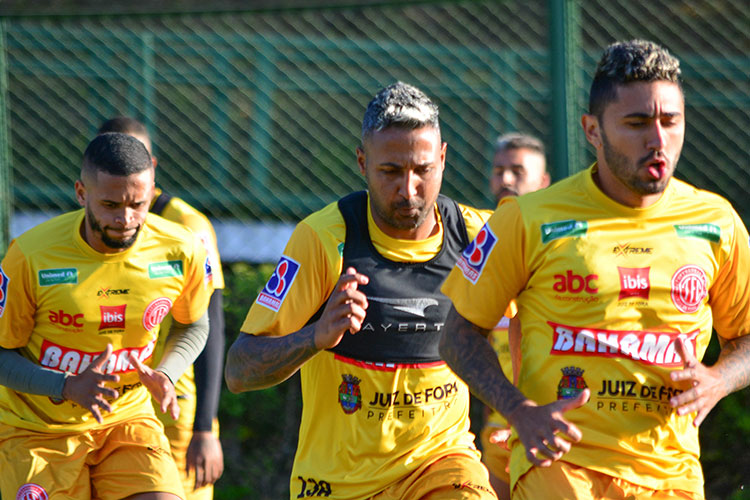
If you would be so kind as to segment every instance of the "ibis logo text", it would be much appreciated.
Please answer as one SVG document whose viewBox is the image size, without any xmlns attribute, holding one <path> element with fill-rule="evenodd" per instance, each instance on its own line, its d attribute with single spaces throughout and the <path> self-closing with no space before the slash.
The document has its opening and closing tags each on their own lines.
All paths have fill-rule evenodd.
<svg viewBox="0 0 750 500">
<path fill-rule="evenodd" d="M 100 306 L 101 320 L 99 327 L 99 331 L 106 330 L 125 330 L 125 316 L 126 304 L 115 306 Z"/>
<path fill-rule="evenodd" d="M 650 284 L 649 275 L 650 267 L 640 268 L 617 267 L 620 279 L 620 287 L 619 300 L 631 298 L 640 298 L 648 300 L 650 291 Z"/>
</svg>

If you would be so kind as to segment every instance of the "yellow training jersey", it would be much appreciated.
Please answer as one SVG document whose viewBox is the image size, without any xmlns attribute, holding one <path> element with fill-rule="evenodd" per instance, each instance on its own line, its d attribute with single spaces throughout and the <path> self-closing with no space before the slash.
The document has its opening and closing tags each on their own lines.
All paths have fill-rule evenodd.
<svg viewBox="0 0 750 500">
<path fill-rule="evenodd" d="M 162 320 L 170 311 L 176 320 L 188 324 L 198 320 L 205 312 L 213 286 L 207 271 L 210 267 L 204 247 L 189 230 L 152 214 L 148 215 L 133 246 L 122 252 L 107 254 L 96 252 L 81 237 L 80 229 L 84 219 L 84 210 L 78 210 L 52 219 L 28 231 L 12 242 L 2 263 L 2 297 L 0 301 L 0 347 L 18 350 L 24 357 L 49 369 L 79 374 L 111 343 L 115 351 L 105 365 L 105 372 L 120 375 L 120 382 L 109 384 L 117 389 L 119 396 L 112 404 L 112 413 L 102 412 L 105 423 L 119 422 L 137 414 L 153 414 L 149 394 L 126 357 L 129 353 L 150 364 Z M 73 403 L 42 396 L 18 393 L 0 385 L 0 420 L 9 425 L 46 432 L 65 432 L 87 430 L 99 425 L 89 411 Z"/>
<path fill-rule="evenodd" d="M 323 350 L 301 367 L 303 411 L 298 448 L 291 477 L 290 498 L 319 494 L 331 498 L 363 499 L 369 497 L 416 469 L 429 458 L 441 453 L 469 454 L 478 458 L 469 429 L 468 413 L 469 395 L 467 388 L 442 361 L 409 365 L 358 361 Z M 274 290 L 273 295 L 262 292 L 251 308 L 241 331 L 261 335 L 279 336 L 301 329 L 328 298 L 341 273 L 346 226 L 337 204 L 333 203 L 308 217 L 297 226 L 272 277 L 264 290 Z M 373 221 L 368 205 L 367 224 L 374 247 L 383 257 L 396 262 L 425 262 L 436 256 L 443 243 L 442 221 L 439 233 L 425 240 L 418 241 L 393 239 L 382 232 Z M 490 214 L 460 206 L 471 239 Z"/>
<path fill-rule="evenodd" d="M 677 339 L 686 339 L 699 360 L 703 357 L 713 328 L 726 340 L 748 333 L 750 325 L 749 251 L 747 230 L 729 203 L 722 198 L 673 178 L 658 202 L 641 210 L 620 205 L 602 193 L 592 180 L 593 167 L 542 191 L 503 201 L 463 255 L 442 288 L 463 317 L 487 329 L 498 323 L 509 300 L 517 296 L 522 335 L 519 389 L 540 405 L 575 395 L 588 386 L 592 398 L 585 406 L 565 414 L 584 433 L 582 442 L 574 444 L 563 460 L 654 489 L 676 489 L 703 492 L 697 429 L 692 424 L 695 415 L 679 417 L 669 404 L 669 398 L 687 388 L 670 380 L 670 371 L 683 367 L 673 345 Z M 520 443 L 514 443 L 510 475 L 514 482 L 530 467 Z"/>
<path fill-rule="evenodd" d="M 213 285 L 215 289 L 224 289 L 224 281 L 217 241 L 214 229 L 208 218 L 203 214 L 180 198 L 172 197 L 159 215 L 167 220 L 187 226 L 198 236 L 205 247 L 209 257 L 212 273 Z M 175 388 L 177 395 L 195 398 L 195 378 L 192 364 L 175 383 Z M 154 356 L 156 364 L 160 361 L 166 341 L 166 334 L 159 337 Z M 161 325 L 168 333 L 172 320 L 171 316 L 167 316 Z M 157 414 L 163 423 L 171 422 L 171 417 L 167 414 Z M 155 191 L 154 199 L 161 195 L 161 191 L 158 187 Z M 180 415 L 184 418 L 188 418 L 192 422 L 194 415 Z"/>
</svg>

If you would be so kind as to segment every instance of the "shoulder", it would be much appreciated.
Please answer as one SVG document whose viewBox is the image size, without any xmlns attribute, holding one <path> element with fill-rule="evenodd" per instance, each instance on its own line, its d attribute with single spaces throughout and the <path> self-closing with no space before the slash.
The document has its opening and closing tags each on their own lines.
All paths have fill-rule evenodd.
<svg viewBox="0 0 750 500">
<path fill-rule="evenodd" d="M 311 214 L 301 221 L 295 229 L 295 233 L 303 233 L 311 235 L 315 235 L 323 242 L 343 242 L 346 234 L 346 225 L 343 216 L 339 210 L 338 202 L 334 202 L 329 204 L 325 207 Z"/>
<path fill-rule="evenodd" d="M 701 189 L 677 178 L 672 178 L 670 182 L 670 187 L 674 193 L 675 201 L 684 203 L 685 202 L 693 204 L 700 204 L 704 205 L 708 208 L 716 208 L 722 210 L 733 209 L 731 203 L 725 198 L 717 193 Z"/>
<path fill-rule="evenodd" d="M 158 244 L 177 247 L 188 248 L 192 247 L 198 239 L 196 233 L 188 226 L 175 222 L 166 219 L 153 213 L 148 213 L 144 227 L 144 237 L 148 238 L 154 244 Z"/>
<path fill-rule="evenodd" d="M 28 230 L 19 236 L 14 240 L 17 246 L 17 250 L 28 256 L 32 254 L 43 253 L 53 250 L 61 245 L 73 246 L 73 238 L 74 232 L 78 230 L 83 219 L 83 208 L 75 211 L 69 212 L 52 218 Z"/>
<path fill-rule="evenodd" d="M 212 226 L 207 216 L 180 198 L 172 197 L 165 208 L 161 215 L 162 218 L 188 226 L 195 232 L 202 232 L 210 230 Z"/>
<path fill-rule="evenodd" d="M 470 240 L 474 238 L 492 214 L 492 210 L 480 209 L 459 203 L 457 203 L 462 216 L 463 216 L 466 226 L 468 236 Z"/>
</svg>

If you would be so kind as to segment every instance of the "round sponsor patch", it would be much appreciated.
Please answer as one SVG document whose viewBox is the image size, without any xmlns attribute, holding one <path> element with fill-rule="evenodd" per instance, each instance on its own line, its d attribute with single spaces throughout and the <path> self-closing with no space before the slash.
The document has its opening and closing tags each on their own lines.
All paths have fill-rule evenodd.
<svg viewBox="0 0 750 500">
<path fill-rule="evenodd" d="M 161 323 L 171 309 L 172 305 L 172 301 L 169 298 L 161 297 L 156 299 L 149 304 L 146 309 L 143 316 L 143 326 L 148 332 Z"/>
<path fill-rule="evenodd" d="M 17 492 L 16 496 L 16 500 L 48 500 L 49 498 L 47 493 L 44 488 L 38 485 L 30 483 L 21 486 Z"/>
<path fill-rule="evenodd" d="M 671 281 L 671 297 L 674 304 L 680 312 L 689 314 L 698 311 L 703 301 L 707 294 L 707 278 L 705 272 L 699 267 L 695 265 L 685 265 L 678 269 L 674 274 Z"/>
</svg>

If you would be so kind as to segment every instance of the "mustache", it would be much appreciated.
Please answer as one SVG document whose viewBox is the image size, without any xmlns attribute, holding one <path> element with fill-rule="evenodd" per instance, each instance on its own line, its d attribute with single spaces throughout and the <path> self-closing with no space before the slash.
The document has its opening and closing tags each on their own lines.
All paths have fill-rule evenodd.
<svg viewBox="0 0 750 500">
<path fill-rule="evenodd" d="M 393 208 L 398 209 L 416 209 L 414 208 L 420 209 L 424 207 L 424 203 L 417 200 L 413 200 L 403 199 L 393 204 Z"/>
</svg>

